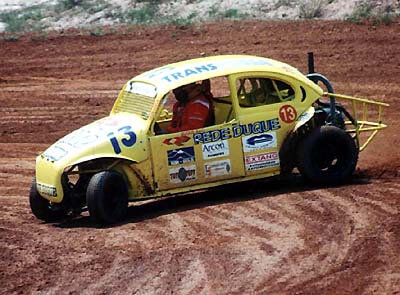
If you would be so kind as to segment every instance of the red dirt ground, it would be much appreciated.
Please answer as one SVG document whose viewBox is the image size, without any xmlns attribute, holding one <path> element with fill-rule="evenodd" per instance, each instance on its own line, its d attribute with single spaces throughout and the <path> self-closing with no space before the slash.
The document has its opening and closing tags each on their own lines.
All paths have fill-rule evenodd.
<svg viewBox="0 0 400 295">
<path fill-rule="evenodd" d="M 62 35 L 26 36 L 15 42 L 0 41 L 0 294 L 173 294 L 400 294 L 400 154 L 399 150 L 400 104 L 400 20 L 388 26 L 358 25 L 340 22 L 226 22 L 198 25 L 189 29 L 169 28 L 143 28 L 125 29 L 102 36 L 78 35 L 67 32 Z M 271 57 L 296 66 L 303 72 L 307 71 L 306 53 L 312 49 L 316 56 L 316 70 L 333 80 L 336 92 L 381 100 L 392 105 L 386 111 L 385 122 L 389 125 L 361 155 L 356 175 L 349 185 L 329 188 L 309 188 L 299 179 L 264 181 L 233 186 L 225 189 L 131 205 L 127 221 L 114 227 L 95 227 L 86 214 L 79 218 L 57 224 L 45 224 L 34 218 L 29 209 L 28 196 L 31 180 L 34 175 L 35 156 L 58 138 L 83 125 L 108 114 L 116 96 L 125 81 L 142 71 L 174 61 L 206 55 L 242 53 Z"/>
</svg>

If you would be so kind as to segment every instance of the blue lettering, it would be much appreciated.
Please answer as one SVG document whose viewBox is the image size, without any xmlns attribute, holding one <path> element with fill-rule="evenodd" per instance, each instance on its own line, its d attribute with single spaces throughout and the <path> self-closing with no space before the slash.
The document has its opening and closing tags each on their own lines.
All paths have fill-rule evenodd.
<svg viewBox="0 0 400 295">
<path fill-rule="evenodd" d="M 211 131 L 211 137 L 213 142 L 219 140 L 221 136 L 220 134 L 220 130 L 213 130 L 215 131 Z"/>
<path fill-rule="evenodd" d="M 253 133 L 258 134 L 256 133 L 260 133 L 262 132 L 262 128 L 261 126 L 262 122 L 257 122 L 253 124 Z"/>
<path fill-rule="evenodd" d="M 208 69 L 211 70 L 216 70 L 219 68 L 213 64 L 207 64 Z"/>
<path fill-rule="evenodd" d="M 204 66 L 196 67 L 195 66 L 195 70 L 199 73 L 202 73 L 204 71 L 209 71 L 209 69 L 205 64 Z"/>
<path fill-rule="evenodd" d="M 161 79 L 164 80 L 167 82 L 172 82 L 168 76 L 166 76 Z"/>
<path fill-rule="evenodd" d="M 176 73 L 171 74 L 171 76 L 176 80 L 178 80 L 185 77 L 181 74 L 183 73 L 178 72 Z"/>
<path fill-rule="evenodd" d="M 275 119 L 269 120 L 270 122 L 271 130 L 276 130 L 281 128 L 280 123 L 278 118 L 273 118 Z"/>
<path fill-rule="evenodd" d="M 261 128 L 262 132 L 264 132 L 268 131 L 266 125 L 266 121 L 261 121 L 260 124 L 261 124 Z"/>
<path fill-rule="evenodd" d="M 272 130 L 271 125 L 271 120 L 268 120 L 266 121 L 267 125 L 267 131 L 268 131 Z"/>
<path fill-rule="evenodd" d="M 195 144 L 199 144 L 199 143 L 203 142 L 203 138 L 202 133 L 197 133 L 195 134 L 194 135 L 194 142 Z"/>
<path fill-rule="evenodd" d="M 222 140 L 229 139 L 231 138 L 230 129 L 227 127 L 221 130 L 221 138 Z"/>
<path fill-rule="evenodd" d="M 212 138 L 210 132 L 204 132 L 203 135 L 203 143 L 208 143 L 212 142 Z"/>
<path fill-rule="evenodd" d="M 251 130 L 252 125 L 251 122 L 248 126 L 244 125 L 240 125 L 240 126 L 242 130 L 242 135 L 248 135 L 252 134 L 252 130 Z"/>
<path fill-rule="evenodd" d="M 195 74 L 197 74 L 197 72 L 191 69 L 186 69 L 185 71 L 185 75 L 188 76 Z"/>
<path fill-rule="evenodd" d="M 109 138 L 115 153 L 117 154 L 121 153 L 121 149 L 117 140 L 113 132 L 109 133 L 108 136 Z"/>
<path fill-rule="evenodd" d="M 235 138 L 241 136 L 242 134 L 241 126 L 239 125 L 235 125 L 235 127 L 234 125 L 232 129 L 233 131 L 233 135 Z"/>
<path fill-rule="evenodd" d="M 136 142 L 137 138 L 136 134 L 132 131 L 131 130 L 131 126 L 125 126 L 117 130 L 123 132 L 125 136 L 126 134 L 127 138 L 122 138 L 121 141 L 125 146 L 129 147 L 133 146 Z"/>
<path fill-rule="evenodd" d="M 236 138 L 242 136 L 247 136 L 253 134 L 257 134 L 269 131 L 276 130 L 281 128 L 278 117 L 271 120 L 259 121 L 254 123 L 250 123 L 242 125 L 234 125 L 230 128 L 231 127 L 226 127 L 222 129 L 218 130 L 214 130 L 206 132 L 194 134 L 194 144 L 204 143 L 208 143 L 215 142 L 219 140 L 226 140 L 232 138 Z"/>
</svg>

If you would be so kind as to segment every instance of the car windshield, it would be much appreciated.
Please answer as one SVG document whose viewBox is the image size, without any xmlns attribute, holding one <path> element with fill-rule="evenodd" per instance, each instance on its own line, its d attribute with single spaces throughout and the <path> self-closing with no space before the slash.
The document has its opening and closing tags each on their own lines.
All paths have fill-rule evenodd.
<svg viewBox="0 0 400 295">
<path fill-rule="evenodd" d="M 146 120 L 149 118 L 154 105 L 154 100 L 157 94 L 157 88 L 154 86 L 146 83 L 130 81 L 127 84 L 121 95 L 114 106 L 112 112 L 115 113 L 126 112 L 138 115 L 143 119 Z"/>
</svg>

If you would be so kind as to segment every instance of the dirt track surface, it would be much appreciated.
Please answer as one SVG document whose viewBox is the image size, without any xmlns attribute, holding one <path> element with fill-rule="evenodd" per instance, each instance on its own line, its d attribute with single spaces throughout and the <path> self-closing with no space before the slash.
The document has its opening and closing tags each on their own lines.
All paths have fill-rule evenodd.
<svg viewBox="0 0 400 295">
<path fill-rule="evenodd" d="M 357 25 L 338 22 L 225 22 L 186 29 L 140 29 L 102 36 L 49 36 L 45 41 L 27 36 L 16 42 L 0 42 L 0 294 L 40 294 L 193 294 L 400 294 L 400 156 L 399 152 L 400 102 L 400 22 L 387 26 Z M 390 103 L 385 119 L 389 126 L 361 156 L 355 178 L 347 185 L 331 188 L 308 187 L 296 176 L 286 180 L 261 181 L 233 186 L 225 189 L 131 205 L 127 221 L 112 227 L 95 227 L 87 215 L 55 224 L 43 223 L 33 217 L 29 209 L 28 194 L 34 171 L 34 157 L 58 138 L 87 123 L 107 115 L 119 90 L 127 79 L 145 70 L 178 60 L 206 55 L 242 53 L 271 57 L 291 64 L 306 72 L 306 53 L 311 50 L 316 53 L 316 70 L 329 77 L 338 93 L 374 98 Z"/>
</svg>

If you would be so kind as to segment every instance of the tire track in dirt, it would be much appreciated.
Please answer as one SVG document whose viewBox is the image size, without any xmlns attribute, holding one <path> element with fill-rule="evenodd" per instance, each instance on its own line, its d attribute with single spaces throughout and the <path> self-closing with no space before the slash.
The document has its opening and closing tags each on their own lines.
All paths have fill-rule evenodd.
<svg viewBox="0 0 400 295">
<path fill-rule="evenodd" d="M 241 288 L 233 283 L 239 278 L 249 279 L 258 287 L 254 289 L 260 292 L 282 288 L 280 282 L 284 282 L 289 289 L 301 283 L 311 283 L 305 275 L 300 281 L 297 275 L 300 270 L 307 270 L 311 278 L 317 277 L 316 282 L 322 279 L 326 282 L 330 281 L 329 277 L 335 276 L 346 268 L 349 256 L 353 253 L 355 249 L 364 243 L 371 243 L 368 238 L 364 241 L 360 241 L 354 237 L 365 232 L 364 227 L 350 227 L 352 219 L 347 216 L 353 216 L 352 201 L 343 200 L 341 196 L 336 193 L 322 193 L 318 190 L 315 194 L 324 200 L 329 200 L 329 204 L 318 203 L 311 211 L 307 203 L 303 212 L 299 210 L 297 202 L 288 205 L 284 202 L 287 212 L 297 211 L 296 216 L 290 213 L 286 221 L 280 215 L 278 219 L 285 227 L 294 217 L 305 216 L 306 208 L 310 216 L 319 217 L 315 212 L 321 212 L 326 216 L 327 210 L 334 211 L 333 215 L 338 219 L 346 221 L 338 225 L 336 230 L 331 228 L 326 229 L 335 239 L 331 241 L 325 231 L 315 230 L 322 237 L 328 237 L 329 245 L 324 245 L 320 237 L 308 243 L 321 247 L 311 247 L 319 255 L 310 255 L 305 259 L 297 260 L 292 254 L 306 252 L 308 247 L 301 244 L 286 251 L 281 250 L 277 253 L 270 245 L 272 241 L 279 245 L 289 244 L 293 247 L 293 240 L 289 237 L 286 241 L 275 234 L 260 236 L 254 235 L 254 229 L 269 229 L 275 225 L 274 220 L 268 220 L 268 224 L 262 219 L 248 217 L 255 212 L 260 213 L 258 208 L 245 207 L 235 204 L 235 208 L 223 208 L 230 205 L 219 205 L 217 212 L 224 215 L 220 219 L 225 221 L 225 227 L 236 233 L 240 240 L 229 239 L 229 242 L 235 242 L 229 251 L 229 255 L 220 249 L 213 248 L 213 244 L 204 245 L 198 240 L 195 248 L 202 253 L 203 259 L 196 259 L 199 255 L 192 247 L 188 254 L 182 248 L 162 252 L 168 262 L 174 261 L 176 255 L 187 263 L 180 263 L 175 275 L 183 269 L 186 274 L 192 273 L 187 265 L 194 263 L 201 264 L 204 269 L 212 270 L 213 276 L 202 271 L 201 275 L 197 274 L 195 279 L 199 282 L 206 280 L 213 283 L 213 277 L 218 281 L 222 279 L 222 275 L 226 275 L 226 269 L 219 269 L 214 266 L 220 261 L 219 255 L 224 257 L 224 262 L 240 267 L 229 274 L 230 281 L 229 286 L 219 282 L 221 290 L 232 292 L 239 292 Z M 153 287 L 159 287 L 164 283 L 173 281 L 169 274 L 163 273 L 159 275 L 160 283 L 153 282 Z M 357 222 L 364 223 L 368 219 L 367 208 L 355 218 Z M 352 238 L 344 239 L 334 231 L 341 231 L 351 233 Z M 297 269 L 292 263 L 290 268 L 281 267 L 288 259 L 292 262 L 297 261 Z M 224 230 L 218 226 L 216 230 L 219 240 L 223 240 Z M 278 273 L 269 273 L 268 269 L 275 269 L 278 264 L 282 270 Z M 311 221 L 304 221 L 302 228 L 309 231 Z M 172 226 L 168 221 L 163 220 L 162 224 L 167 230 Z M 203 224 L 209 219 L 208 214 L 197 221 Z M 270 256 L 266 255 L 261 249 L 266 243 Z M 253 233 L 249 240 L 241 235 L 249 232 Z M 260 211 L 270 214 L 271 208 L 267 207 Z M 277 283 L 268 283 L 267 288 L 263 288 L 262 283 L 272 281 Z M 278 208 L 276 204 L 271 204 L 281 212 L 285 212 L 285 209 Z M 158 289 L 150 289 L 143 286 L 148 292 L 153 292 Z M 169 240 L 166 234 L 157 237 Z M 185 240 L 179 239 L 178 244 L 185 244 Z M 197 291 L 201 290 L 203 284 L 199 283 Z M 193 227 L 204 232 L 204 228 Z M 193 216 L 190 214 L 186 217 L 191 220 Z M 231 219 L 225 219 L 226 215 L 230 215 Z M 214 214 L 213 210 L 207 208 L 210 213 Z M 172 220 L 178 217 L 169 215 Z M 281 233 L 282 237 L 287 237 L 285 233 Z M 147 229 L 154 233 L 154 228 Z M 243 254 L 252 253 L 250 257 Z M 244 224 L 239 220 L 247 220 Z M 185 224 L 180 219 L 179 224 Z M 158 274 L 150 273 L 150 276 Z M 286 282 L 292 282 L 289 286 Z M 280 205 L 282 200 L 278 200 Z M 190 228 L 185 230 L 190 232 Z M 142 235 L 139 230 L 138 235 Z"/>
<path fill-rule="evenodd" d="M 314 275 L 310 280 L 300 284 L 300 289 L 315 292 L 320 289 L 325 289 L 341 293 L 347 293 L 351 290 L 361 291 L 358 287 L 363 286 L 363 292 L 368 289 L 375 290 L 379 287 L 375 284 L 380 281 L 367 276 L 363 283 L 356 286 L 346 282 L 346 284 L 338 284 L 339 281 L 343 283 L 343 277 L 347 276 L 356 272 L 355 268 L 367 267 L 374 273 L 371 269 L 371 261 L 374 261 L 376 269 L 383 268 L 388 265 L 391 267 L 399 262 L 398 257 L 391 255 L 393 251 L 387 251 L 388 245 L 392 245 L 393 241 L 388 240 L 377 227 L 378 221 L 387 220 L 398 220 L 399 215 L 398 210 L 394 210 L 386 205 L 381 206 L 375 201 L 365 198 L 358 197 L 363 194 L 368 194 L 371 188 L 375 189 L 377 186 L 368 185 L 369 187 L 364 190 L 358 188 L 349 190 L 345 190 L 350 192 L 345 196 L 341 193 L 333 193 L 331 190 L 318 192 L 325 203 L 330 203 L 328 208 L 340 208 L 342 215 L 335 214 L 339 220 L 343 220 L 342 229 L 344 236 L 334 241 L 329 241 L 331 245 L 337 244 L 326 251 L 324 255 L 331 255 L 328 253 L 334 253 L 336 259 L 327 263 L 328 268 L 322 269 L 318 275 Z M 400 281 L 400 276 L 394 276 L 389 279 L 391 286 L 396 286 Z M 315 261 L 312 265 L 318 265 L 320 270 L 325 265 L 319 261 Z M 320 253 L 325 251 L 322 248 L 318 249 L 314 247 L 314 252 Z M 328 285 L 341 286 L 339 289 L 331 288 L 326 289 Z M 324 233 L 319 233 L 323 238 L 328 236 Z M 368 251 L 371 248 L 375 250 L 372 252 Z M 350 227 L 345 225 L 349 223 Z"/>
</svg>

